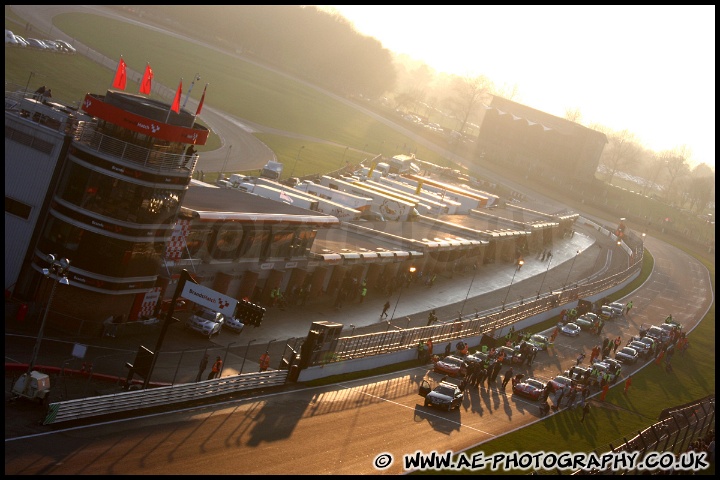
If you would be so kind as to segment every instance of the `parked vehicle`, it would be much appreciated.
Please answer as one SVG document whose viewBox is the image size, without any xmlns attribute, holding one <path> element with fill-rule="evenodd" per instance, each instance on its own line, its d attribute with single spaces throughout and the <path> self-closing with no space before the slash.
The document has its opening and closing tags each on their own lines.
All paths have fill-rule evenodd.
<svg viewBox="0 0 720 480">
<path fill-rule="evenodd" d="M 679 331 L 678 332 L 682 330 L 682 326 L 678 324 L 670 323 L 664 323 L 660 325 L 660 329 L 661 328 L 666 331 L 669 335 L 672 335 L 672 332 L 677 331 Z"/>
<path fill-rule="evenodd" d="M 459 408 L 462 403 L 464 392 L 456 385 L 450 382 L 442 382 L 431 391 L 430 383 L 423 379 L 419 388 L 419 395 L 425 398 L 424 407 L 434 407 L 449 411 L 455 408 Z"/>
<path fill-rule="evenodd" d="M 549 382 L 552 388 L 552 391 L 556 391 L 565 388 L 571 388 L 573 385 L 573 379 L 563 375 L 557 375 Z M 579 385 L 575 381 L 575 388 L 579 389 Z"/>
<path fill-rule="evenodd" d="M 651 353 L 651 347 L 647 344 L 640 341 L 632 340 L 626 345 L 631 348 L 637 351 L 639 356 L 642 358 L 647 358 Z"/>
<path fill-rule="evenodd" d="M 23 37 L 19 35 L 15 35 L 15 38 L 18 43 L 17 45 L 24 48 L 28 47 L 29 45 L 28 41 Z"/>
<path fill-rule="evenodd" d="M 614 311 L 615 317 L 619 317 L 624 315 L 625 310 L 626 306 L 619 302 L 612 302 L 607 305 L 607 306 L 611 308 Z"/>
<path fill-rule="evenodd" d="M 573 324 L 574 323 L 580 327 L 584 331 L 592 331 L 599 326 L 600 319 L 598 316 L 592 313 L 587 313 L 574 320 Z"/>
<path fill-rule="evenodd" d="M 590 378 L 591 368 L 587 367 L 577 366 L 573 366 L 571 371 L 570 369 L 565 371 L 563 374 L 563 376 L 575 381 L 582 388 L 584 388 L 584 385 L 588 383 Z"/>
<path fill-rule="evenodd" d="M 466 375 L 467 368 L 464 360 L 456 356 L 448 355 L 435 363 L 434 370 L 435 372 L 445 374 L 452 377 L 458 377 Z"/>
<path fill-rule="evenodd" d="M 613 308 L 607 305 L 603 305 L 600 312 L 599 316 L 604 320 L 610 320 L 616 317 L 615 311 Z"/>
<path fill-rule="evenodd" d="M 631 347 L 624 347 L 615 353 L 615 359 L 623 363 L 632 364 L 636 363 L 639 357 L 639 353 Z"/>
<path fill-rule="evenodd" d="M 266 165 L 261 169 L 260 177 L 266 178 L 272 180 L 279 182 L 282 174 L 283 168 L 283 163 L 271 160 L 266 163 Z"/>
<path fill-rule="evenodd" d="M 538 400 L 545 392 L 545 384 L 539 380 L 533 378 L 529 378 L 524 380 L 521 380 L 517 383 L 513 382 L 513 393 L 520 396 L 534 400 Z"/>
<path fill-rule="evenodd" d="M 496 349 L 496 358 L 502 351 L 504 354 L 504 365 L 513 364 L 521 364 L 524 362 L 524 358 L 520 351 L 507 346 L 501 346 Z"/>
<path fill-rule="evenodd" d="M 650 326 L 642 325 L 640 332 L 641 337 L 649 336 L 659 343 L 664 343 L 670 339 L 670 333 L 662 328 L 658 326 Z"/>
<path fill-rule="evenodd" d="M 568 336 L 575 337 L 579 335 L 582 329 L 576 324 L 571 322 L 564 325 L 560 325 L 560 333 Z"/>
<path fill-rule="evenodd" d="M 225 316 L 221 313 L 203 308 L 191 316 L 186 323 L 186 327 L 202 334 L 210 338 L 214 335 L 219 334 L 225 321 Z"/>
<path fill-rule="evenodd" d="M 227 316 L 225 320 L 223 328 L 229 330 L 233 333 L 239 334 L 243 331 L 245 324 L 239 319 L 233 316 Z"/>
<path fill-rule="evenodd" d="M 62 40 L 54 40 L 56 44 L 58 44 L 63 48 L 66 53 L 74 54 L 77 52 L 76 48 L 71 45 L 67 42 Z"/>
<path fill-rule="evenodd" d="M 547 350 L 550 341 L 549 337 L 542 335 L 538 334 L 534 334 L 528 339 L 527 343 L 531 344 L 531 345 L 539 350 L 544 351 L 542 350 Z"/>
<path fill-rule="evenodd" d="M 631 341 L 636 341 L 644 344 L 648 347 L 649 355 L 654 355 L 657 351 L 659 344 L 653 338 L 645 336 L 646 337 L 636 336 L 635 337 L 631 337 Z"/>
<path fill-rule="evenodd" d="M 489 358 L 489 353 L 480 351 L 476 351 L 476 352 L 468 355 L 464 357 L 464 361 L 468 364 L 478 364 L 485 365 L 486 363 L 489 365 L 494 363 L 494 359 Z"/>
<path fill-rule="evenodd" d="M 5 29 L 5 42 L 6 46 L 18 46 L 18 42 L 15 36 L 11 30 Z"/>
<path fill-rule="evenodd" d="M 46 39 L 43 39 L 42 42 L 49 48 L 47 49 L 59 53 L 63 51 L 62 47 L 58 45 L 55 41 Z"/>
<path fill-rule="evenodd" d="M 29 45 L 28 46 L 35 49 L 42 50 L 47 50 L 49 47 L 40 40 L 35 38 L 28 38 L 27 40 Z"/>
<path fill-rule="evenodd" d="M 50 393 L 50 377 L 46 374 L 41 373 L 33 370 L 30 374 L 29 381 L 27 373 L 23 373 L 16 381 L 12 389 L 12 394 L 16 396 L 15 398 L 20 397 L 35 401 L 47 407 L 49 403 Z M 26 379 L 29 383 L 26 389 Z"/>
</svg>

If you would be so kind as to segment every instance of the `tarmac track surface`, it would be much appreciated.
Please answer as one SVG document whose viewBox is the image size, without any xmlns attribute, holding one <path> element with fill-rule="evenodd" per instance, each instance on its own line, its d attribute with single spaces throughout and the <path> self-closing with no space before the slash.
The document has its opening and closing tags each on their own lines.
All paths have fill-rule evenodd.
<svg viewBox="0 0 720 480">
<path fill-rule="evenodd" d="M 457 452 L 540 420 L 537 404 L 510 394 L 511 386 L 503 393 L 499 380 L 490 387 L 469 390 L 459 411 L 445 412 L 424 407 L 417 391 L 420 380 L 430 378 L 433 385 L 441 378 L 425 365 L 403 372 L 322 387 L 284 391 L 218 404 L 75 428 L 64 428 L 36 435 L 7 439 L 5 448 L 6 474 L 251 474 L 315 474 L 402 473 L 402 456 L 418 451 Z M 655 257 L 655 268 L 649 279 L 631 297 L 635 305 L 630 315 L 608 322 L 603 333 L 611 338 L 636 334 L 640 323 L 657 323 L 670 313 L 691 332 L 714 300 L 708 273 L 700 263 L 673 247 L 649 238 L 646 245 Z M 579 350 L 587 353 L 599 338 L 584 333 L 575 338 L 558 337 L 554 347 L 538 355 L 533 367 L 515 367 L 515 372 L 548 379 L 572 365 Z M 379 454 L 391 454 L 394 460 L 384 471 L 377 470 L 372 463 Z M 557 435 L 572 436 L 580 423 L 564 425 Z M 591 416 L 582 428 L 594 429 L 596 420 Z M 643 366 L 624 367 L 624 375 Z M 551 437 L 546 451 L 553 450 Z"/>
</svg>

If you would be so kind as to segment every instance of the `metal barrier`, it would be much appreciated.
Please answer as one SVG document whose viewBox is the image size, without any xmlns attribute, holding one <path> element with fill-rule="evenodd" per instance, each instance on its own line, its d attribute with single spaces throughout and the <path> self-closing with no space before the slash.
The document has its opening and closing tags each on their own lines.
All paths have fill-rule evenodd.
<svg viewBox="0 0 720 480">
<path fill-rule="evenodd" d="M 105 415 L 187 402 L 266 387 L 283 386 L 286 382 L 288 372 L 284 370 L 275 370 L 259 373 L 251 373 L 192 383 L 98 396 L 60 402 L 50 404 L 43 423 L 45 425 Z"/>
<path fill-rule="evenodd" d="M 701 400 L 664 412 L 658 422 L 637 433 L 634 437 L 609 444 L 609 451 L 616 452 L 627 451 L 641 452 L 640 459 L 648 452 L 671 452 L 677 455 L 687 451 L 691 448 L 693 442 L 704 437 L 715 430 L 715 396 L 712 395 Z M 579 474 L 584 475 L 642 474 L 657 473 L 652 471 L 648 472 L 637 469 L 623 472 L 597 469 L 592 471 L 576 471 L 573 475 Z"/>
</svg>

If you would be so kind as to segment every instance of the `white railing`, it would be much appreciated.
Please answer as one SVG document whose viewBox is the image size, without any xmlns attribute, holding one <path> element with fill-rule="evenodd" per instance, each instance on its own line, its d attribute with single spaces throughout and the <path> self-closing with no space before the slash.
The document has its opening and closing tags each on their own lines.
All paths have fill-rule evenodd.
<svg viewBox="0 0 720 480">
<path fill-rule="evenodd" d="M 143 409 L 194 401 L 259 388 L 285 385 L 288 374 L 288 370 L 274 370 L 260 373 L 249 373 L 193 383 L 154 388 L 137 391 L 130 391 L 107 395 L 97 396 L 59 402 L 50 404 L 43 425 L 84 419 L 92 417 L 132 411 L 136 412 Z"/>
</svg>

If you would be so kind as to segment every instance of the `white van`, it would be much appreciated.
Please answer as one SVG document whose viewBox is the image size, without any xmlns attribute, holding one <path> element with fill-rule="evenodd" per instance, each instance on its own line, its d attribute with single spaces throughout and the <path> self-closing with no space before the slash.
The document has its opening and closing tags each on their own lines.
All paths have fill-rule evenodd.
<svg viewBox="0 0 720 480">
<path fill-rule="evenodd" d="M 18 46 L 18 42 L 15 37 L 12 31 L 5 29 L 5 44 L 8 45 L 14 46 Z"/>
</svg>

